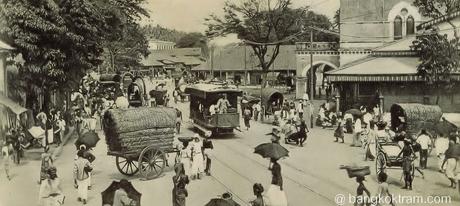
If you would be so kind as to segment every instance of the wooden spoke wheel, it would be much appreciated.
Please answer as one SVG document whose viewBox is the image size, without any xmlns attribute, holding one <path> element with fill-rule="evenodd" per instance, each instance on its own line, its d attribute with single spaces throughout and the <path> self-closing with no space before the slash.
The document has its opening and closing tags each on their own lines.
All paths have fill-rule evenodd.
<svg viewBox="0 0 460 206">
<path fill-rule="evenodd" d="M 166 164 L 166 157 L 164 152 L 159 148 L 151 146 L 144 148 L 141 153 L 138 160 L 139 164 L 140 173 L 147 179 L 150 179 L 155 178 L 162 174 Z"/>
<path fill-rule="evenodd" d="M 132 176 L 138 172 L 139 170 L 138 165 L 133 159 L 117 156 L 116 157 L 116 164 L 117 168 L 119 171 L 121 173 L 128 176 Z"/>
<path fill-rule="evenodd" d="M 375 158 L 376 164 L 376 175 L 378 175 L 382 172 L 385 172 L 385 170 L 387 166 L 386 159 L 385 155 L 381 152 L 380 151 L 377 155 L 376 160 Z"/>
</svg>

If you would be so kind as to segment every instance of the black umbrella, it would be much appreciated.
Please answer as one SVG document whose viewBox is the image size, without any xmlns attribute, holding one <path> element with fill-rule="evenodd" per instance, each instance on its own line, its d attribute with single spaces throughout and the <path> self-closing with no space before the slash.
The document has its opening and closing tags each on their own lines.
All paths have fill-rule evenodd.
<svg viewBox="0 0 460 206">
<path fill-rule="evenodd" d="M 178 137 L 178 140 L 181 142 L 186 143 L 184 142 L 189 142 L 193 140 L 193 137 L 189 136 L 187 137 L 181 136 L 183 137 Z"/>
<path fill-rule="evenodd" d="M 283 157 L 287 157 L 289 152 L 287 149 L 280 145 L 276 143 L 265 143 L 258 145 L 255 149 L 254 153 L 261 155 L 264 158 L 268 158 L 279 159 Z"/>
<path fill-rule="evenodd" d="M 348 110 L 344 113 L 348 113 L 353 115 L 354 116 L 362 116 L 362 112 L 358 109 L 351 109 L 349 110 Z"/>
<path fill-rule="evenodd" d="M 120 182 L 114 181 L 113 181 L 109 187 L 104 191 L 101 193 L 102 199 L 102 204 L 105 205 L 113 205 L 113 202 L 116 189 L 117 190 L 121 187 Z M 124 189 L 128 195 L 130 199 L 134 200 L 136 206 L 140 206 L 140 202 L 142 194 L 137 191 L 129 181 L 129 184 Z"/>
<path fill-rule="evenodd" d="M 211 199 L 205 206 L 241 206 L 233 200 L 231 199 L 225 200 L 227 199 L 217 198 L 213 198 L 215 199 Z"/>
<path fill-rule="evenodd" d="M 76 146 L 78 147 L 82 144 L 86 145 L 87 148 L 91 148 L 96 146 L 97 143 L 100 139 L 97 134 L 96 132 L 90 131 L 89 131 L 80 136 L 75 143 Z"/>
</svg>

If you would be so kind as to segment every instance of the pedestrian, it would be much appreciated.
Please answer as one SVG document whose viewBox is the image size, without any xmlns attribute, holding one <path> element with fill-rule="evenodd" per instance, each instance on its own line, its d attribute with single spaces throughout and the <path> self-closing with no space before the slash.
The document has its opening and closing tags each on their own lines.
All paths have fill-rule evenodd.
<svg viewBox="0 0 460 206">
<path fill-rule="evenodd" d="M 273 143 L 280 144 L 279 139 L 280 141 L 280 135 L 281 131 L 280 127 L 276 126 L 275 125 L 272 129 L 272 132 L 268 134 L 271 135 L 271 142 Z"/>
<path fill-rule="evenodd" d="M 41 184 L 41 182 L 47 178 L 47 172 L 49 168 L 53 166 L 53 159 L 50 153 L 49 152 L 49 146 L 46 146 L 45 148 L 45 152 L 41 154 L 41 166 L 40 175 L 39 184 Z"/>
<path fill-rule="evenodd" d="M 264 191 L 264 190 L 263 186 L 259 183 L 255 183 L 253 186 L 253 192 L 256 197 L 256 199 L 255 199 L 250 202 L 251 206 L 266 206 L 265 201 L 262 195 L 262 194 Z"/>
<path fill-rule="evenodd" d="M 287 100 L 285 100 L 285 101 L 282 108 L 282 117 L 285 121 L 288 117 L 289 111 L 289 104 Z"/>
<path fill-rule="evenodd" d="M 404 146 L 400 153 L 399 153 L 397 157 L 398 159 L 401 155 L 403 159 L 402 168 L 405 182 L 405 186 L 402 188 L 412 190 L 412 181 L 413 181 L 411 173 L 413 172 L 412 163 L 413 160 L 415 155 L 411 144 L 411 140 L 409 138 L 405 138 L 404 141 Z"/>
<path fill-rule="evenodd" d="M 180 163 L 176 165 L 175 170 L 175 176 L 172 177 L 174 186 L 172 192 L 172 198 L 173 206 L 185 206 L 186 204 L 186 197 L 188 197 L 188 192 L 186 188 L 186 185 L 190 182 L 188 177 L 185 173 L 183 168 L 183 164 Z"/>
<path fill-rule="evenodd" d="M 40 187 L 39 196 L 39 204 L 43 206 L 59 206 L 64 204 L 65 199 L 65 195 L 63 195 L 60 182 L 60 178 L 58 178 L 57 173 L 57 169 L 54 167 L 50 167 L 47 171 L 47 179 L 41 183 Z"/>
<path fill-rule="evenodd" d="M 353 141 L 351 145 L 352 146 L 356 147 L 360 147 L 362 146 L 361 139 L 360 141 L 361 137 L 362 128 L 361 119 L 359 118 L 357 118 L 354 125 L 353 134 Z"/>
<path fill-rule="evenodd" d="M 262 110 L 261 106 L 259 102 L 256 102 L 253 106 L 254 116 L 254 120 L 257 121 L 258 121 L 259 117 L 260 113 L 261 115 L 261 110 Z"/>
<path fill-rule="evenodd" d="M 218 100 L 217 105 L 220 114 L 224 113 L 228 113 L 227 112 L 228 109 L 231 105 L 227 99 L 227 95 L 225 94 L 223 94 L 221 98 Z"/>
<path fill-rule="evenodd" d="M 173 96 L 175 104 L 177 104 L 177 102 L 178 102 L 180 97 L 178 89 L 176 88 L 173 92 Z"/>
<path fill-rule="evenodd" d="M 114 193 L 113 203 L 112 206 L 135 206 L 136 204 L 136 203 L 133 199 L 129 198 L 127 193 L 126 188 L 129 188 L 130 186 L 129 182 L 125 179 L 121 179 L 119 183 L 119 187 Z"/>
<path fill-rule="evenodd" d="M 13 157 L 14 163 L 19 164 L 20 164 L 20 160 L 23 150 L 22 145 L 21 147 L 21 143 L 23 140 L 23 135 L 25 134 L 21 133 L 22 134 L 17 133 L 13 139 L 12 141 L 13 153 Z"/>
<path fill-rule="evenodd" d="M 7 179 L 10 180 L 11 180 L 10 171 L 10 167 L 11 157 L 12 147 L 10 143 L 6 141 L 5 140 L 4 146 L 3 144 L 1 152 L 2 150 L 3 161 L 3 165 Z"/>
<path fill-rule="evenodd" d="M 371 195 L 369 191 L 364 184 L 365 178 L 364 176 L 357 176 L 356 178 L 356 182 L 358 183 L 356 200 L 354 205 L 356 206 L 360 206 L 367 205 L 367 200 L 371 197 Z M 366 194 L 369 198 L 365 198 L 364 193 L 366 193 Z"/>
<path fill-rule="evenodd" d="M 458 174 L 457 175 L 459 167 L 458 158 L 454 155 L 454 153 L 458 153 L 458 151 L 453 151 L 456 149 L 454 149 L 456 145 L 455 140 L 451 140 L 449 143 L 449 147 L 446 151 L 445 154 L 445 158 L 443 163 L 441 167 L 444 168 L 445 165 L 445 174 L 446 176 L 449 180 L 451 184 L 450 187 L 455 188 L 457 184 L 457 180 L 459 180 L 460 182 L 460 173 Z"/>
<path fill-rule="evenodd" d="M 301 119 L 299 120 L 303 120 L 304 118 L 304 104 L 303 100 L 300 100 L 298 106 L 297 110 L 299 118 Z"/>
<path fill-rule="evenodd" d="M 249 106 L 247 106 L 244 110 L 243 119 L 244 117 L 244 123 L 247 129 L 248 131 L 250 127 L 251 112 L 249 108 Z"/>
<path fill-rule="evenodd" d="M 427 129 L 422 129 L 421 132 L 416 141 L 419 145 L 420 144 L 421 149 L 420 152 L 420 165 L 421 169 L 426 169 L 427 165 L 428 154 L 428 150 L 431 146 L 431 139 L 426 130 Z"/>
<path fill-rule="evenodd" d="M 277 160 L 272 158 L 271 160 L 272 164 L 273 164 L 271 169 L 272 175 L 272 179 L 271 184 L 268 190 L 266 195 L 267 197 L 267 201 L 266 205 L 275 206 L 287 206 L 287 199 L 284 191 L 283 190 L 283 181 L 281 173 L 281 167 L 277 161 Z"/>
<path fill-rule="evenodd" d="M 78 199 L 76 200 L 83 202 L 83 204 L 86 204 L 88 199 L 89 176 L 89 174 L 88 173 L 92 171 L 91 163 L 86 159 L 84 157 L 84 151 L 80 149 L 77 153 L 78 159 L 75 161 L 73 173 L 74 175 L 74 179 L 76 183 L 76 186 L 78 190 Z"/>
<path fill-rule="evenodd" d="M 438 170 L 439 172 L 443 172 L 445 168 L 442 167 L 443 164 L 445 159 L 445 153 L 447 150 L 449 146 L 449 141 L 447 137 L 442 133 L 441 132 L 435 142 L 436 155 L 438 160 Z"/>
<path fill-rule="evenodd" d="M 90 148 L 87 148 L 86 145 L 82 144 L 79 146 L 79 150 L 83 151 L 83 158 L 87 159 L 91 164 L 92 162 L 93 163 L 95 159 L 95 156 L 91 153 Z M 88 189 L 91 189 L 91 183 L 92 171 L 89 171 L 88 174 Z M 77 157 L 74 159 L 77 160 L 78 158 L 78 154 Z M 92 168 L 94 169 L 94 165 L 92 164 Z"/>
<path fill-rule="evenodd" d="M 344 133 L 343 120 L 340 118 L 339 117 L 338 124 L 338 125 L 335 131 L 334 132 L 335 141 L 333 142 L 338 142 L 339 139 L 341 139 L 341 143 L 344 143 Z"/>
<path fill-rule="evenodd" d="M 297 145 L 300 145 L 298 146 L 303 147 L 303 143 L 306 141 L 307 137 L 307 133 L 309 133 L 308 127 L 307 126 L 305 120 L 302 119 L 298 130 L 298 134 Z"/>
<path fill-rule="evenodd" d="M 205 139 L 203 142 L 203 146 L 202 150 L 205 158 L 205 169 L 204 171 L 208 177 L 209 176 L 211 175 L 211 160 L 209 152 L 209 150 L 211 150 L 213 149 L 213 145 L 211 140 L 209 140 Z"/>
<path fill-rule="evenodd" d="M 204 167 L 204 160 L 202 150 L 203 145 L 201 140 L 200 139 L 198 134 L 195 134 L 191 149 L 192 153 L 192 159 L 191 157 L 192 162 L 191 175 L 191 179 L 201 179 L 201 173 L 204 172 L 203 165 Z"/>
<path fill-rule="evenodd" d="M 180 157 L 180 163 L 182 163 L 184 172 L 187 176 L 190 176 L 191 172 L 191 159 L 192 155 L 191 150 L 191 146 L 189 145 L 189 141 L 185 141 L 181 144 L 183 144 L 183 147 L 181 148 L 179 153 Z"/>
<path fill-rule="evenodd" d="M 176 107 L 176 131 L 179 135 L 180 134 L 181 128 L 181 124 L 183 119 L 182 116 L 182 112 L 178 109 Z"/>
<path fill-rule="evenodd" d="M 378 206 L 389 205 L 387 204 L 394 206 L 393 197 L 390 193 L 389 190 L 389 186 L 387 182 L 388 175 L 384 172 L 380 172 L 378 175 L 378 180 L 377 199 L 377 204 Z M 386 201 L 390 200 L 389 203 Z"/>
</svg>

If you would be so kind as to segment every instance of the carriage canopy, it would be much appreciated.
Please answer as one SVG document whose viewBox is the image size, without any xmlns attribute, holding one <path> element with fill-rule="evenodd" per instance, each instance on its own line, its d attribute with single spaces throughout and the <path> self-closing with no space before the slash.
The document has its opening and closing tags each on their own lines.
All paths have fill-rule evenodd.
<svg viewBox="0 0 460 206">
<path fill-rule="evenodd" d="M 262 92 L 262 98 L 263 104 L 267 105 L 271 105 L 274 102 L 278 104 L 282 104 L 283 102 L 284 97 L 282 93 L 278 90 L 273 88 L 263 88 L 261 94 Z"/>
<path fill-rule="evenodd" d="M 414 103 L 409 103 L 405 104 L 393 104 L 390 109 L 391 115 L 391 121 L 392 129 L 395 129 L 401 125 L 405 125 L 406 131 L 412 134 L 417 134 L 418 130 L 425 129 L 429 131 L 435 130 L 435 126 L 440 120 L 442 116 L 442 111 L 440 107 L 436 105 L 426 105 Z"/>
</svg>

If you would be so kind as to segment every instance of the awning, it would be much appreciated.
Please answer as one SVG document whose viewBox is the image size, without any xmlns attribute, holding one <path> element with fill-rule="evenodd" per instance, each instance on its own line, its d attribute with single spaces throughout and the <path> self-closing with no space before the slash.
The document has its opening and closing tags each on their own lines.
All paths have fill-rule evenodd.
<svg viewBox="0 0 460 206">
<path fill-rule="evenodd" d="M 423 78 L 417 75 L 417 67 L 419 64 L 419 59 L 416 57 L 370 57 L 347 65 L 340 69 L 331 71 L 326 73 L 327 79 L 331 82 L 396 82 L 419 81 L 423 81 Z"/>
<path fill-rule="evenodd" d="M 18 115 L 23 113 L 27 111 L 27 109 L 14 102 L 14 101 L 5 96 L 0 94 L 0 104 L 6 106 L 8 108 L 14 113 Z"/>
</svg>

